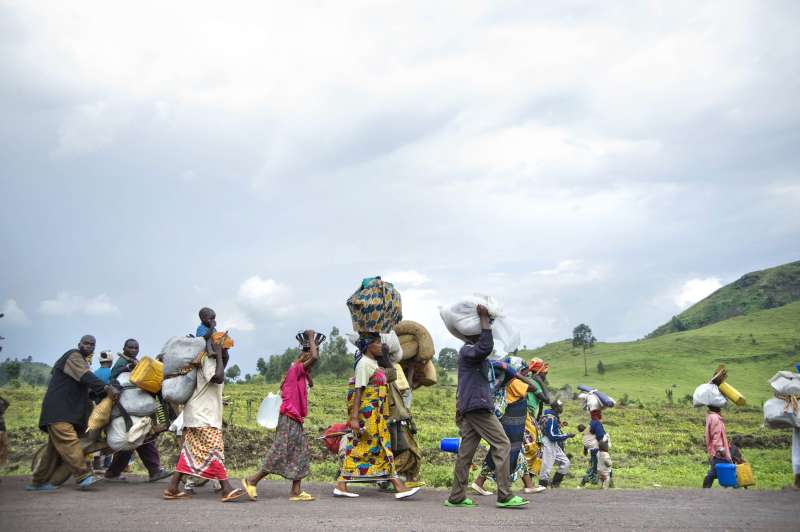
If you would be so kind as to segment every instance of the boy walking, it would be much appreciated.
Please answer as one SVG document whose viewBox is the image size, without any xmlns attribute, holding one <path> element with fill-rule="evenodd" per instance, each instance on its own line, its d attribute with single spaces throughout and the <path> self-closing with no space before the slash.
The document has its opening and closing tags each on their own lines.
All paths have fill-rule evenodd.
<svg viewBox="0 0 800 532">
<path fill-rule="evenodd" d="M 709 458 L 710 468 L 703 482 L 703 488 L 711 488 L 715 479 L 717 478 L 716 465 L 720 463 L 732 463 L 730 449 L 726 433 L 724 421 L 721 415 L 719 407 L 712 406 L 708 406 L 708 413 L 706 418 L 705 435 L 705 441 Z"/>
<path fill-rule="evenodd" d="M 458 378 L 456 420 L 462 439 L 454 469 L 454 477 L 451 492 L 444 506 L 449 507 L 469 507 L 478 506 L 466 496 L 470 466 L 481 439 L 487 441 L 491 447 L 491 455 L 495 464 L 497 491 L 497 508 L 513 508 L 526 505 L 529 501 L 513 494 L 511 490 L 508 462 L 510 451 L 510 442 L 500 422 L 494 412 L 494 395 L 490 365 L 487 359 L 494 347 L 489 314 L 487 307 L 478 304 L 477 312 L 480 319 L 481 331 L 480 335 L 471 337 L 460 351 L 458 365 Z"/>
</svg>

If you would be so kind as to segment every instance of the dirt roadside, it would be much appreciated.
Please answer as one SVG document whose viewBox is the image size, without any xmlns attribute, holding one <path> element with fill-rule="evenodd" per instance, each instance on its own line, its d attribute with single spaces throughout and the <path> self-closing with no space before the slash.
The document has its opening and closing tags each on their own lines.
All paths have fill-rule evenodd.
<svg viewBox="0 0 800 532">
<path fill-rule="evenodd" d="M 136 477 L 124 484 L 102 483 L 91 492 L 79 492 L 71 482 L 52 493 L 28 493 L 23 490 L 28 478 L 6 477 L 0 483 L 0 530 L 18 532 L 79 530 L 86 532 L 209 530 L 229 532 L 257 527 L 283 531 L 302 530 L 478 530 L 500 527 L 559 530 L 587 529 L 596 530 L 800 530 L 800 493 L 788 491 L 700 490 L 558 490 L 530 496 L 531 504 L 524 510 L 496 510 L 493 497 L 474 497 L 481 507 L 469 509 L 450 509 L 442 507 L 447 491 L 429 489 L 410 500 L 396 502 L 391 494 L 382 493 L 370 486 L 355 487 L 361 498 L 344 500 L 332 496 L 330 485 L 312 484 L 303 487 L 319 499 L 308 504 L 287 501 L 287 482 L 269 481 L 259 484 L 259 501 L 222 504 L 210 489 L 202 488 L 192 500 L 164 501 L 159 497 L 166 485 L 164 481 L 152 485 Z"/>
</svg>

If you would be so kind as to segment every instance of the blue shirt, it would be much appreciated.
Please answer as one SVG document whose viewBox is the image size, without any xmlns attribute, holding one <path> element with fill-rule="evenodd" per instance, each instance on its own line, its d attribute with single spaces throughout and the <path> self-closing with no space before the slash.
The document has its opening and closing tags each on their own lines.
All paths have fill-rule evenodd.
<svg viewBox="0 0 800 532">
<path fill-rule="evenodd" d="M 605 437 L 606 433 L 603 425 L 601 421 L 592 419 L 590 423 L 589 428 L 590 433 L 596 437 L 599 442 Z"/>
<path fill-rule="evenodd" d="M 95 376 L 97 376 L 104 384 L 109 384 L 111 371 L 111 367 L 100 367 L 94 371 Z"/>
<path fill-rule="evenodd" d="M 199 338 L 201 337 L 205 337 L 205 336 L 210 330 L 208 327 L 201 323 L 197 328 L 196 330 L 196 334 L 195 336 Z"/>
</svg>

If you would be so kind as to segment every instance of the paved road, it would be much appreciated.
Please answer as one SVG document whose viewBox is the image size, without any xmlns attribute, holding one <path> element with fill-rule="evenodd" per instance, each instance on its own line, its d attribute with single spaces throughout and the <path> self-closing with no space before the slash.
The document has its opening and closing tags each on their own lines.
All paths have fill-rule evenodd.
<svg viewBox="0 0 800 532">
<path fill-rule="evenodd" d="M 52 493 L 24 493 L 25 478 L 4 478 L 0 484 L 0 531 L 65 531 L 69 530 L 113 532 L 131 531 L 214 530 L 218 532 L 246 531 L 254 527 L 285 531 L 296 530 L 474 530 L 502 527 L 541 529 L 543 521 L 549 524 L 548 530 L 791 530 L 800 531 L 800 493 L 788 491 L 773 492 L 750 490 L 610 490 L 606 491 L 565 489 L 534 495 L 528 509 L 500 510 L 493 507 L 494 498 L 476 497 L 482 507 L 469 509 L 449 509 L 441 506 L 447 492 L 429 489 L 409 501 L 395 501 L 392 496 L 367 486 L 354 488 L 363 495 L 357 500 L 344 500 L 331 496 L 331 485 L 308 485 L 305 489 L 319 498 L 316 502 L 292 503 L 286 498 L 287 482 L 263 481 L 259 486 L 260 501 L 221 504 L 210 489 L 202 488 L 192 500 L 164 501 L 159 497 L 166 483 L 151 484 L 135 478 L 125 484 L 101 484 L 90 493 L 78 492 L 71 483 Z"/>
</svg>

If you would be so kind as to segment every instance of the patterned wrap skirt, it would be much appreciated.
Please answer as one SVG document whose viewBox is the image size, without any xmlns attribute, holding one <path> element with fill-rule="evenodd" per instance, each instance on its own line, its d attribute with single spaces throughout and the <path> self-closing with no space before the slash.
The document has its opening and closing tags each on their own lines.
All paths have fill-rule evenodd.
<svg viewBox="0 0 800 532">
<path fill-rule="evenodd" d="M 506 406 L 504 415 L 500 420 L 504 430 L 510 441 L 509 472 L 512 483 L 517 480 L 528 471 L 526 462 L 523 452 L 527 415 L 527 404 L 524 398 Z M 495 465 L 490 452 L 485 459 L 480 474 L 488 478 L 495 479 Z"/>
<path fill-rule="evenodd" d="M 183 442 L 179 459 L 176 469 L 180 473 L 207 479 L 218 480 L 227 480 L 227 473 L 224 463 L 224 449 L 223 434 L 221 430 L 213 427 L 185 427 L 183 431 Z"/>
<path fill-rule="evenodd" d="M 371 384 L 363 388 L 358 412 L 361 431 L 359 436 L 354 435 L 345 443 L 338 481 L 375 481 L 396 478 L 396 473 L 393 454 L 391 450 L 391 438 L 387 422 L 389 415 L 389 406 L 387 398 L 388 389 L 385 384 Z M 355 395 L 354 385 L 351 385 L 347 395 L 348 411 L 352 412 Z"/>
<path fill-rule="evenodd" d="M 310 475 L 310 463 L 308 446 L 303 430 L 303 425 L 295 420 L 281 413 L 278 423 L 275 440 L 265 457 L 261 470 L 264 474 L 277 474 L 289 480 L 300 480 Z"/>
</svg>

